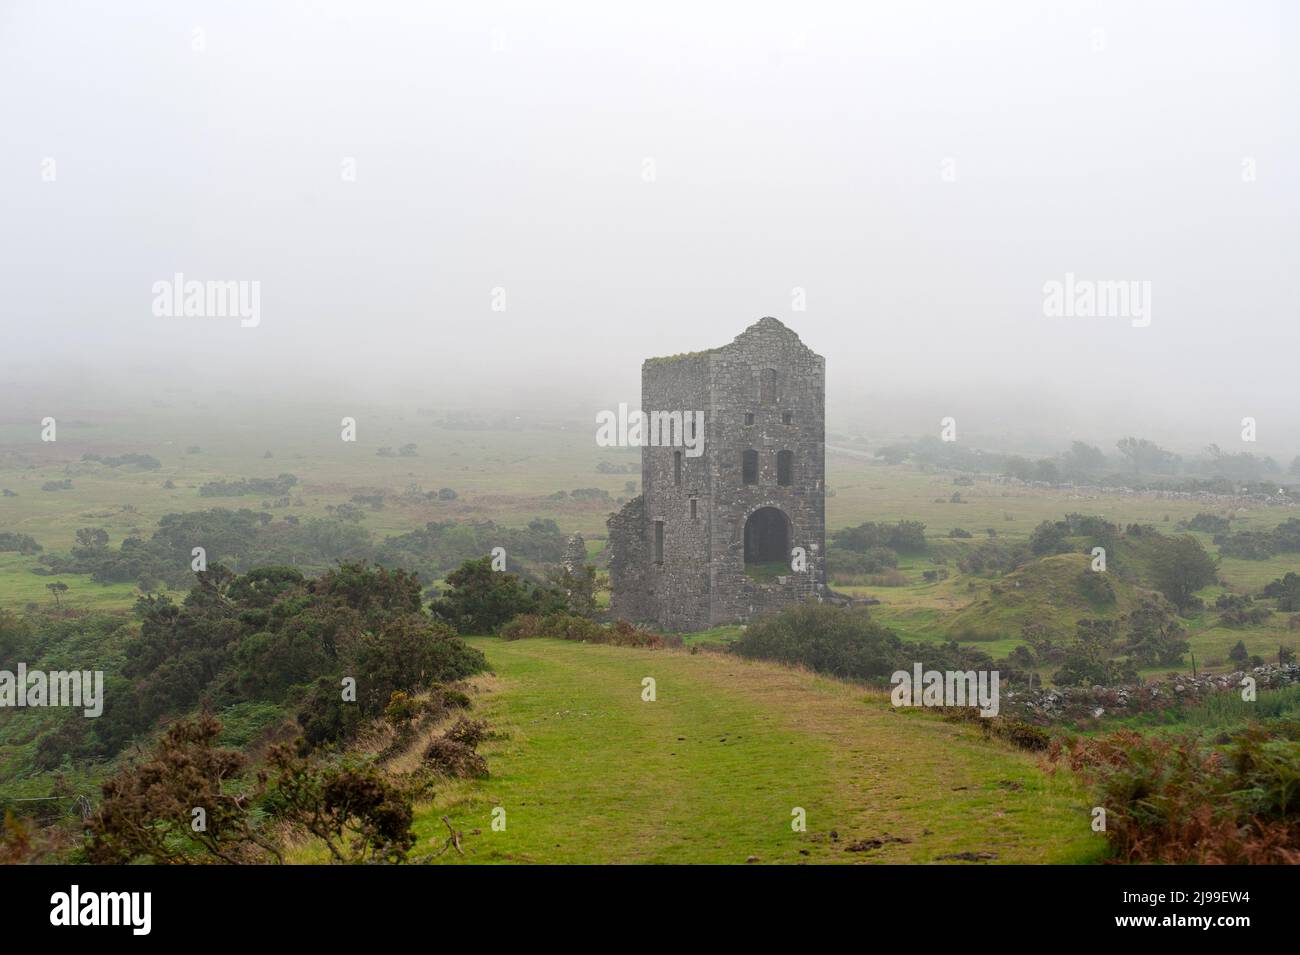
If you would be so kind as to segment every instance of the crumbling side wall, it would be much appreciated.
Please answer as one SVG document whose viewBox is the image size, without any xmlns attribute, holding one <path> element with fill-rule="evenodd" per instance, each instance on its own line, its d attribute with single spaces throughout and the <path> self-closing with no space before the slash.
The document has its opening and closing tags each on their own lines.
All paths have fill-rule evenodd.
<svg viewBox="0 0 1300 955">
<path fill-rule="evenodd" d="M 650 556 L 647 549 L 644 498 L 639 495 L 626 503 L 618 512 L 611 514 L 606 523 L 608 530 L 608 563 L 611 591 L 610 614 L 614 617 L 636 622 L 654 622 L 654 608 L 650 592 L 652 585 L 647 578 Z"/>
</svg>

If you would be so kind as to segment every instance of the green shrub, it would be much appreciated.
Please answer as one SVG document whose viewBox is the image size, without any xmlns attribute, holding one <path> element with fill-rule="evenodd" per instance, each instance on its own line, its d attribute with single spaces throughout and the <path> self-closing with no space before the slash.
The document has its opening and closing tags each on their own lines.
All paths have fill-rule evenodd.
<svg viewBox="0 0 1300 955">
<path fill-rule="evenodd" d="M 885 679 L 896 669 L 903 643 L 893 632 L 872 621 L 864 610 L 843 608 L 809 602 L 787 606 L 778 613 L 758 618 L 731 647 L 737 655 L 806 666 L 817 671 L 855 679 Z"/>
</svg>

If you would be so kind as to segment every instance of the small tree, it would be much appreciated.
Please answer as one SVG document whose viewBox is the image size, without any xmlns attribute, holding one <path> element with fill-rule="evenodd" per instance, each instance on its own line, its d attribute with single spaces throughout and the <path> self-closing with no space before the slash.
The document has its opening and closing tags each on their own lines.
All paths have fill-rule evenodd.
<svg viewBox="0 0 1300 955">
<path fill-rule="evenodd" d="M 445 578 L 451 589 L 430 604 L 431 612 L 463 634 L 490 634 L 517 615 L 536 612 L 539 607 L 539 594 L 515 575 L 504 571 L 492 571 L 490 556 L 467 562 Z"/>
<path fill-rule="evenodd" d="M 1186 611 L 1197 603 L 1194 592 L 1214 582 L 1217 576 L 1217 563 L 1194 536 L 1186 535 L 1160 540 L 1151 560 L 1151 567 L 1157 588 L 1181 611 Z"/>
<path fill-rule="evenodd" d="M 59 598 L 62 593 L 66 593 L 69 589 L 68 585 L 60 581 L 57 581 L 46 585 L 46 587 L 52 594 L 56 603 L 56 607 L 60 606 Z"/>
<path fill-rule="evenodd" d="M 1154 601 L 1145 601 L 1143 605 L 1126 616 L 1127 634 L 1127 649 L 1132 660 L 1140 666 L 1166 665 L 1173 666 L 1181 664 L 1184 655 L 1190 648 L 1190 644 L 1185 638 L 1185 630 L 1166 607 Z"/>
</svg>

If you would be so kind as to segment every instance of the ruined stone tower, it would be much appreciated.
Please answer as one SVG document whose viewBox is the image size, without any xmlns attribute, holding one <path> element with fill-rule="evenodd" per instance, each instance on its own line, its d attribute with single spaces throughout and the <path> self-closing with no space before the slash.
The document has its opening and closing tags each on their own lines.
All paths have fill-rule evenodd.
<svg viewBox="0 0 1300 955">
<path fill-rule="evenodd" d="M 673 630 L 696 630 L 723 623 L 747 620 L 760 612 L 825 592 L 824 451 L 825 363 L 776 318 L 765 317 L 738 336 L 731 344 L 700 353 L 648 359 L 642 367 L 642 413 L 704 412 L 702 453 L 693 457 L 679 443 L 642 447 L 642 493 L 608 519 L 612 615 Z"/>
</svg>

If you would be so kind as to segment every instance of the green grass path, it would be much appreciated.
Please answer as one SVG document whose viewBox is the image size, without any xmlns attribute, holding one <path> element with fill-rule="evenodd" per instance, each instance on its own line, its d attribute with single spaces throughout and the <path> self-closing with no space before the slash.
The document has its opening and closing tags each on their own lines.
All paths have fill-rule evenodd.
<svg viewBox="0 0 1300 955">
<path fill-rule="evenodd" d="M 442 784 L 432 805 L 418 807 L 416 855 L 445 839 L 444 813 L 465 833 L 466 858 L 447 853 L 441 862 L 717 863 L 772 862 L 927 862 L 955 852 L 992 852 L 999 862 L 1091 862 L 1102 849 L 1101 837 L 1090 832 L 1087 800 L 1069 777 L 1045 775 L 1028 755 L 982 740 L 976 730 L 890 707 L 859 689 L 796 670 L 714 654 L 640 650 L 539 640 L 511 642 L 479 637 L 470 641 L 486 652 L 495 675 L 482 681 L 475 711 L 506 737 L 483 745 L 493 775 L 487 780 Z M 910 840 L 852 853 L 846 846 L 887 834 Z M 791 831 L 792 808 L 807 810 L 807 832 Z M 642 702 L 642 678 L 656 679 L 657 701 Z M 491 830 L 492 809 L 505 809 L 506 831 Z"/>
</svg>

